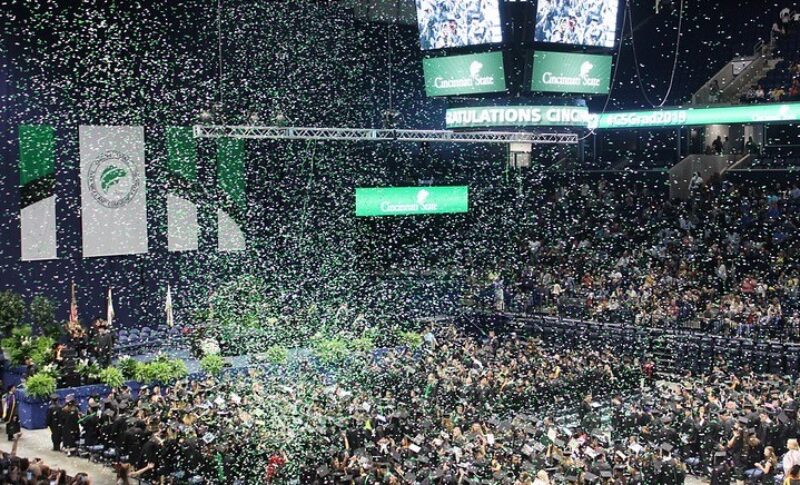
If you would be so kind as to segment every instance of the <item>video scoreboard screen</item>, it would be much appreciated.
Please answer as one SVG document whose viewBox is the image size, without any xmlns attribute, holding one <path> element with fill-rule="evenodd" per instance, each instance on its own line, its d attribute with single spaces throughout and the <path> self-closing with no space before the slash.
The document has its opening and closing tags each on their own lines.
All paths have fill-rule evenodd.
<svg viewBox="0 0 800 485">
<path fill-rule="evenodd" d="M 503 42 L 502 27 L 500 16 L 500 0 L 415 0 L 421 50 L 443 49 L 499 43 Z"/>
<path fill-rule="evenodd" d="M 613 48 L 616 42 L 617 28 L 620 0 L 538 0 L 537 4 L 534 42 L 580 46 Z"/>
</svg>

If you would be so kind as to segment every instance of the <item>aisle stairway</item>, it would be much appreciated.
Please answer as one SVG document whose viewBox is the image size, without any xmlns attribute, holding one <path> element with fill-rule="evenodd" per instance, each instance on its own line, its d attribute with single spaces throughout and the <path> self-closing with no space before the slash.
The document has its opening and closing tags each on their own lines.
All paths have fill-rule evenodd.
<svg viewBox="0 0 800 485">
<path fill-rule="evenodd" d="M 782 59 L 774 57 L 774 44 L 759 41 L 753 48 L 753 55 L 733 59 L 704 84 L 692 97 L 690 104 L 703 106 L 711 104 L 740 104 L 740 99 L 750 86 L 758 83 L 758 80 L 764 77 L 780 63 Z M 714 99 L 712 86 L 716 82 L 720 89 L 717 99 Z"/>
</svg>

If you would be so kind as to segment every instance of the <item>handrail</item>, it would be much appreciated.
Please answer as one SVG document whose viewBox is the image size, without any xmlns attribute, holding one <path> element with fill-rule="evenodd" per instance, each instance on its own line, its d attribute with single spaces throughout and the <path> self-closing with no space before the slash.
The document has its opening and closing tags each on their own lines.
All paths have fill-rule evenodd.
<svg viewBox="0 0 800 485">
<path fill-rule="evenodd" d="M 756 68 L 756 64 L 760 69 L 768 60 L 772 43 L 766 44 L 763 39 L 759 39 L 753 46 L 753 53 L 751 57 L 735 58 L 730 61 L 724 66 L 692 95 L 692 104 L 704 104 L 700 99 L 704 97 L 706 100 L 710 91 L 711 84 L 716 80 L 725 74 L 731 69 L 731 65 L 734 60 L 750 60 L 750 62 L 738 75 L 734 76 L 731 71 L 729 81 L 721 87 L 719 95 L 721 96 L 725 95 L 728 89 L 735 84 L 735 80 L 739 79 L 750 73 L 751 70 Z"/>
<path fill-rule="evenodd" d="M 578 325 L 594 326 L 606 329 L 614 328 L 623 329 L 631 329 L 649 334 L 655 332 L 663 336 L 674 337 L 678 336 L 683 337 L 689 335 L 700 338 L 722 338 L 730 342 L 749 343 L 756 345 L 763 344 L 780 345 L 787 349 L 800 349 L 800 343 L 794 342 L 788 339 L 777 338 L 749 337 L 723 335 L 691 328 L 673 327 L 663 327 L 628 324 L 620 322 L 605 322 L 589 319 L 576 319 L 559 316 L 545 315 L 536 312 L 530 313 L 522 313 L 506 312 L 501 314 L 511 320 L 536 321 L 541 325 Z"/>
<path fill-rule="evenodd" d="M 710 87 L 713 81 L 722 75 L 726 71 L 728 70 L 730 65 L 730 61 L 726 64 L 713 76 L 692 95 L 692 104 L 702 104 L 697 101 L 697 98 L 699 98 L 701 93 L 710 91 Z"/>
<path fill-rule="evenodd" d="M 763 40 L 759 39 L 756 43 L 753 48 L 753 52 L 754 56 L 758 56 L 761 55 L 764 44 Z"/>
<path fill-rule="evenodd" d="M 757 64 L 759 70 L 769 63 L 766 58 L 760 57 L 752 60 L 730 83 L 721 89 L 720 95 L 725 94 L 728 89 L 735 84 L 734 80 L 743 79 L 747 75 L 751 73 L 749 72 L 755 69 Z"/>
</svg>

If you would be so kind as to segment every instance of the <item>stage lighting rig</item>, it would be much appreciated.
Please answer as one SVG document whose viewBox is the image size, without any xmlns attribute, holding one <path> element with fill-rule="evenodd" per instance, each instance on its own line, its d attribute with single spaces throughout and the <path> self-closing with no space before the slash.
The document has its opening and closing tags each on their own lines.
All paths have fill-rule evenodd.
<svg viewBox="0 0 800 485">
<path fill-rule="evenodd" d="M 401 115 L 399 111 L 392 109 L 387 109 L 382 112 L 383 121 L 383 125 L 384 129 L 396 129 L 401 121 Z"/>
</svg>

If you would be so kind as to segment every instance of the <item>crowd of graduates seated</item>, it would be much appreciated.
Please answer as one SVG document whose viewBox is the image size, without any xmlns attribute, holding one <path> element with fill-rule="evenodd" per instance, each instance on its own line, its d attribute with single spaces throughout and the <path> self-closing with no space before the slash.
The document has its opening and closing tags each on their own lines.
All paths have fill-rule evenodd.
<svg viewBox="0 0 800 485">
<path fill-rule="evenodd" d="M 571 348 L 570 344 L 546 346 L 535 340 L 514 335 L 470 337 L 450 327 L 437 332 L 415 354 L 404 348 L 355 362 L 353 367 L 341 369 L 335 380 L 312 374 L 274 375 L 258 372 L 144 390 L 137 398 L 124 389 L 90 410 L 98 424 L 82 417 L 83 445 L 88 454 L 116 463 L 123 484 L 133 476 L 156 482 L 185 483 L 392 483 L 487 483 L 523 485 L 557 483 L 680 484 L 688 474 L 708 477 L 714 485 L 741 479 L 750 483 L 779 483 L 799 465 L 798 384 L 780 376 L 755 374 L 746 369 L 731 374 L 722 362 L 700 375 L 685 374 L 671 382 L 656 382 L 647 366 L 601 349 Z"/>
<path fill-rule="evenodd" d="M 716 334 L 796 339 L 800 330 L 800 260 L 798 235 L 800 199 L 799 183 L 743 184 L 715 181 L 695 187 L 689 200 L 674 200 L 643 185 L 615 185 L 603 181 L 557 186 L 538 195 L 536 214 L 530 214 L 536 231 L 529 236 L 522 263 L 507 286 L 508 307 L 543 311 L 569 316 L 640 325 L 702 328 Z"/>
<path fill-rule="evenodd" d="M 101 461 L 123 463 L 117 467 L 120 474 L 157 482 L 186 483 L 291 483 L 356 483 L 372 482 L 406 483 L 417 477 L 422 483 L 453 483 L 481 479 L 499 483 L 531 483 L 536 468 L 544 473 L 545 447 L 538 451 L 544 425 L 556 418 L 536 416 L 545 410 L 553 416 L 559 409 L 574 407 L 589 393 L 604 398 L 639 387 L 639 366 L 632 359 L 618 357 L 605 350 L 565 353 L 548 350 L 531 338 L 489 336 L 479 341 L 450 328 L 429 337 L 420 350 L 396 349 L 377 357 L 367 353 L 337 372 L 336 380 L 301 370 L 289 377 L 253 370 L 249 374 L 178 383 L 163 389 L 145 389 L 135 396 L 125 389 L 90 407 L 88 414 L 79 418 L 82 438 L 76 452 Z"/>
</svg>

